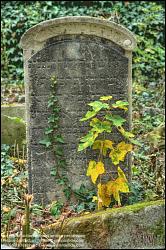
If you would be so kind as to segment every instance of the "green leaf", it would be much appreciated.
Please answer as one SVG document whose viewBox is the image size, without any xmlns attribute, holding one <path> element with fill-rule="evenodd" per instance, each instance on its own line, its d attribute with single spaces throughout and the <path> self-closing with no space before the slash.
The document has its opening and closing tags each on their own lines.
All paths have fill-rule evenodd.
<svg viewBox="0 0 166 250">
<path fill-rule="evenodd" d="M 61 159 L 57 161 L 57 165 L 60 167 L 65 168 L 66 164 L 66 161 Z"/>
<path fill-rule="evenodd" d="M 63 203 L 61 203 L 57 201 L 56 201 L 52 203 L 50 209 L 50 211 L 51 215 L 55 216 L 57 218 L 60 216 L 62 207 L 63 207 Z"/>
<path fill-rule="evenodd" d="M 51 176 L 56 176 L 57 172 L 56 169 L 52 169 L 50 172 Z"/>
<path fill-rule="evenodd" d="M 64 183 L 66 182 L 62 179 L 57 179 L 57 184 L 62 185 L 66 184 Z"/>
<path fill-rule="evenodd" d="M 57 135 L 55 138 L 57 142 L 62 143 L 64 143 L 64 140 L 61 135 Z"/>
<path fill-rule="evenodd" d="M 65 196 L 67 199 L 68 201 L 70 199 L 71 195 L 71 188 L 70 190 L 67 186 L 67 188 L 64 188 L 63 191 L 65 195 Z"/>
<path fill-rule="evenodd" d="M 86 135 L 80 139 L 80 142 L 85 142 L 91 140 L 93 138 L 94 134 L 92 131 L 89 131 L 87 135 Z"/>
<path fill-rule="evenodd" d="M 56 153 L 56 155 L 61 156 L 63 156 L 63 149 L 60 147 L 56 147 L 55 151 Z"/>
<path fill-rule="evenodd" d="M 51 134 L 53 132 L 53 128 L 46 128 L 45 131 L 46 136 L 47 134 Z"/>
<path fill-rule="evenodd" d="M 85 116 L 84 118 L 80 119 L 80 121 L 85 121 L 95 116 L 97 113 L 96 111 L 88 111 Z"/>
<path fill-rule="evenodd" d="M 112 104 L 113 109 L 114 108 L 118 108 L 126 110 L 127 110 L 129 109 L 125 106 L 128 106 L 130 104 L 128 102 L 120 101 L 116 101 L 116 103 Z"/>
<path fill-rule="evenodd" d="M 87 135 L 82 138 L 81 138 L 80 142 L 81 142 L 78 147 L 78 152 L 83 150 L 87 148 L 88 147 L 92 146 L 94 142 L 98 135 L 98 134 L 99 133 L 95 132 L 90 131 Z"/>
<path fill-rule="evenodd" d="M 90 126 L 94 127 L 91 129 L 91 131 L 99 133 L 101 133 L 105 131 L 109 133 L 112 131 L 111 123 L 107 121 L 102 121 L 97 118 L 95 118 L 91 121 Z"/>
<path fill-rule="evenodd" d="M 112 121 L 113 125 L 117 127 L 122 126 L 120 125 L 124 125 L 122 124 L 127 120 L 118 115 L 106 115 L 105 118 L 110 121 Z"/>
<path fill-rule="evenodd" d="M 88 104 L 88 105 L 92 107 L 95 112 L 97 112 L 101 110 L 102 109 L 109 109 L 110 108 L 108 104 L 100 102 L 101 101 L 95 101 Z"/>
<path fill-rule="evenodd" d="M 49 137 L 48 137 L 44 139 L 39 141 L 39 143 L 46 146 L 46 148 L 47 148 L 52 145 L 52 142 L 51 142 Z"/>
<path fill-rule="evenodd" d="M 50 100 L 49 102 L 48 100 L 48 108 L 49 108 L 54 105 L 54 102 Z"/>
<path fill-rule="evenodd" d="M 90 146 L 92 146 L 93 142 L 87 142 L 89 141 L 82 143 L 79 144 L 78 151 L 79 152 L 85 149 Z"/>
<path fill-rule="evenodd" d="M 53 123 L 59 120 L 59 117 L 54 116 L 56 115 L 51 115 L 48 119 L 48 123 Z"/>
</svg>

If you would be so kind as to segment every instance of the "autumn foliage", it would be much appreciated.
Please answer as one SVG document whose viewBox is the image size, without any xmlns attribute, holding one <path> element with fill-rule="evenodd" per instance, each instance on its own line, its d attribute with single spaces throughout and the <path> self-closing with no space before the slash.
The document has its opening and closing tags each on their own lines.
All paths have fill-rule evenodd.
<svg viewBox="0 0 166 250">
<path fill-rule="evenodd" d="M 80 139 L 80 142 L 78 147 L 78 151 L 86 150 L 89 146 L 93 150 L 98 150 L 99 153 L 97 161 L 91 159 L 87 167 L 87 171 L 86 175 L 90 177 L 92 182 L 97 185 L 97 196 L 93 196 L 93 201 L 97 201 L 99 210 L 103 207 L 109 207 L 112 197 L 119 204 L 117 205 L 121 207 L 120 192 L 128 193 L 129 191 L 128 181 L 123 170 L 119 167 L 120 162 L 124 162 L 127 154 L 132 151 L 132 144 L 137 144 L 137 141 L 133 139 L 134 135 L 130 132 L 124 129 L 124 123 L 127 121 L 122 116 L 114 114 L 117 109 L 122 109 L 125 113 L 128 109 L 128 102 L 124 101 L 117 101 L 112 104 L 112 96 L 103 96 L 97 101 L 92 102 L 88 104 L 92 109 L 86 113 L 84 117 L 79 121 L 84 122 L 89 120 L 90 130 L 85 136 Z M 101 177 L 106 173 L 106 169 L 104 161 L 105 158 L 111 158 L 111 166 L 115 166 L 117 170 L 117 177 L 115 178 L 110 174 L 110 180 L 105 183 L 103 182 Z M 113 127 L 116 127 L 117 131 L 123 136 L 124 140 L 117 143 L 113 141 L 106 138 L 111 135 Z M 103 140 L 98 138 L 99 136 L 101 139 L 101 135 L 103 136 Z"/>
</svg>

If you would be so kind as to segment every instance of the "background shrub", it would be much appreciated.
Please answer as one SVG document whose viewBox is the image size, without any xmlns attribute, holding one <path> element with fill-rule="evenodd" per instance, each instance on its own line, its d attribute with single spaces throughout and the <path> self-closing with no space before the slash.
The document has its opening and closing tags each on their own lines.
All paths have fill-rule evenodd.
<svg viewBox="0 0 166 250">
<path fill-rule="evenodd" d="M 136 35 L 138 46 L 134 52 L 133 63 L 133 76 L 141 81 L 148 83 L 158 79 L 164 72 L 164 2 L 132 1 L 134 2 L 112 1 L 35 1 L 1 1 L 2 6 L 1 17 L 2 15 L 2 20 L 1 24 L 2 28 L 1 36 L 2 40 L 1 47 L 2 75 L 2 83 L 19 83 L 23 82 L 23 61 L 22 50 L 19 45 L 20 39 L 24 32 L 39 22 L 50 19 L 66 16 L 81 16 L 86 15 L 96 17 L 109 18 L 112 12 L 117 11 L 120 16 L 120 24 L 124 25 Z"/>
</svg>

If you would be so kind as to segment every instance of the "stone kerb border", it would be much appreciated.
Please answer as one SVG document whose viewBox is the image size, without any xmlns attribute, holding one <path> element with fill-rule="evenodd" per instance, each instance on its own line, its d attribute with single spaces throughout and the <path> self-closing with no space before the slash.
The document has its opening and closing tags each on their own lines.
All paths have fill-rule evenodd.
<svg viewBox="0 0 166 250">
<path fill-rule="evenodd" d="M 123 48 L 128 51 L 132 51 L 136 46 L 136 42 L 135 38 L 132 33 L 127 29 L 119 24 L 98 18 L 91 17 L 87 16 L 72 16 L 66 17 L 51 19 L 47 21 L 44 21 L 34 26 L 24 33 L 22 37 L 20 42 L 21 46 L 24 50 L 24 55 L 28 60 L 32 55 L 32 53 L 25 55 L 28 51 L 34 53 L 38 51 L 43 48 L 45 41 L 50 38 L 55 36 L 69 34 L 83 34 L 99 36 L 112 41 L 119 45 Z"/>
</svg>

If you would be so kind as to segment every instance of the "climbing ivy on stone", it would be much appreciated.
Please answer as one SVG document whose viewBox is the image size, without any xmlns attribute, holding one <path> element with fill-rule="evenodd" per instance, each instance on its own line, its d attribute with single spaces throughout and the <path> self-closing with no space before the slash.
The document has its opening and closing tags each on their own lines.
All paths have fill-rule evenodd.
<svg viewBox="0 0 166 250">
<path fill-rule="evenodd" d="M 55 177 L 56 184 L 57 183 L 64 186 L 63 190 L 65 195 L 67 199 L 69 199 L 71 194 L 71 187 L 68 179 L 66 173 L 67 172 L 65 159 L 63 149 L 64 140 L 62 136 L 59 132 L 59 116 L 60 108 L 58 104 L 58 99 L 56 95 L 56 90 L 57 84 L 56 77 L 52 75 L 51 80 L 51 94 L 48 101 L 48 107 L 50 111 L 50 115 L 48 117 L 48 126 L 45 130 L 45 137 L 41 140 L 38 142 L 43 145 L 48 149 L 53 151 L 55 158 L 56 163 L 52 168 L 50 172 L 51 176 Z"/>
<path fill-rule="evenodd" d="M 125 113 L 128 109 L 128 102 L 124 101 L 117 101 L 112 103 L 112 96 L 103 96 L 97 101 L 92 102 L 88 104 L 92 109 L 86 113 L 84 117 L 80 121 L 82 122 L 89 121 L 89 125 L 90 129 L 86 135 L 80 139 L 78 151 L 86 150 L 89 146 L 93 150 L 98 151 L 98 157 L 97 161 L 91 159 L 89 162 L 86 175 L 90 177 L 93 184 L 97 184 L 97 198 L 95 195 L 92 200 L 98 202 L 98 209 L 101 209 L 103 207 L 109 207 L 111 200 L 112 196 L 118 204 L 118 206 L 121 206 L 120 196 L 120 192 L 127 193 L 129 192 L 129 188 L 127 179 L 124 172 L 119 166 L 120 162 L 124 162 L 126 157 L 128 153 L 132 151 L 132 144 L 140 144 L 135 140 L 133 140 L 134 135 L 130 132 L 126 131 L 124 128 L 125 119 L 119 115 L 115 115 L 114 113 L 117 109 L 124 110 Z M 102 183 L 102 175 L 106 173 L 105 161 L 103 160 L 110 157 L 112 165 L 110 167 L 113 165 L 117 168 L 117 179 L 110 173 L 110 178 L 111 180 L 106 183 Z M 112 132 L 114 126 L 124 138 L 124 140 L 118 143 L 115 142 L 107 138 Z M 103 137 L 101 140 L 101 136 Z"/>
</svg>

